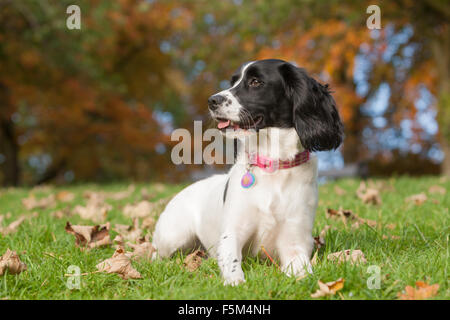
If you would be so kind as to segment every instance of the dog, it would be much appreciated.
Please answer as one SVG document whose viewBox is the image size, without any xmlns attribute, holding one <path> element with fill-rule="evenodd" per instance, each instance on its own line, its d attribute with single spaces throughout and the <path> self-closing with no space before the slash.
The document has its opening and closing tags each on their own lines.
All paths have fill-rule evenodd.
<svg viewBox="0 0 450 320">
<path fill-rule="evenodd" d="M 204 247 L 212 257 L 217 259 L 225 285 L 236 285 L 246 281 L 241 265 L 243 254 L 259 255 L 263 246 L 268 255 L 278 258 L 283 272 L 290 276 L 298 277 L 312 272 L 310 260 L 314 244 L 312 232 L 318 200 L 317 167 L 317 158 L 309 152 L 336 149 L 343 141 L 343 125 L 327 85 L 322 85 L 308 75 L 305 70 L 285 61 L 274 59 L 247 62 L 231 77 L 231 87 L 211 96 L 208 100 L 209 113 L 225 136 L 239 141 L 236 162 L 227 174 L 216 175 L 194 183 L 177 194 L 168 204 L 157 222 L 152 243 L 159 257 L 170 257 L 176 250 L 190 250 L 199 246 Z M 268 140 L 266 144 L 258 143 L 257 155 L 246 152 L 246 139 L 257 134 L 259 141 Z"/>
</svg>

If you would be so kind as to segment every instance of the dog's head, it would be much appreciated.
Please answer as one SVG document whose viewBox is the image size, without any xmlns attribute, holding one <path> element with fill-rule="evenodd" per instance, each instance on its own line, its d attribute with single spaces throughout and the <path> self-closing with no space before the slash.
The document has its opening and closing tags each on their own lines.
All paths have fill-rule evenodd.
<svg viewBox="0 0 450 320">
<path fill-rule="evenodd" d="M 310 151 L 318 151 L 335 149 L 341 144 L 343 137 L 343 126 L 336 109 L 335 102 L 329 91 L 327 86 L 322 85 L 312 78 L 302 69 L 282 60 L 269 59 L 246 63 L 231 78 L 231 88 L 212 95 L 208 100 L 209 109 L 213 118 L 218 121 L 218 128 L 229 132 L 231 128 L 235 134 L 253 129 L 258 130 L 271 127 L 282 128 L 295 128 L 304 148 Z"/>
</svg>

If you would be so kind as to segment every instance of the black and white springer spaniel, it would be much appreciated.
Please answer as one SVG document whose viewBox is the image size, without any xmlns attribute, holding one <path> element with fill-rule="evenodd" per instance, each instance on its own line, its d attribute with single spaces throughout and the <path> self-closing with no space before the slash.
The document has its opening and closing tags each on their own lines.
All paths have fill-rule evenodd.
<svg viewBox="0 0 450 320">
<path fill-rule="evenodd" d="M 171 200 L 157 222 L 152 243 L 157 250 L 156 256 L 169 257 L 178 249 L 187 250 L 202 245 L 218 262 L 225 284 L 237 285 L 245 280 L 241 265 L 243 254 L 258 255 L 263 245 L 268 254 L 279 259 L 283 271 L 290 276 L 300 276 L 307 272 L 312 273 L 310 258 L 314 245 L 312 231 L 318 200 L 317 173 L 317 158 L 308 152 L 336 149 L 343 140 L 343 127 L 333 99 L 327 87 L 312 78 L 302 69 L 282 60 L 269 59 L 245 63 L 231 79 L 232 87 L 210 97 L 208 103 L 211 116 L 218 121 L 218 128 L 228 137 L 238 139 L 239 145 L 236 162 L 227 174 L 213 176 L 195 183 L 184 189 Z M 270 142 L 263 145 L 259 143 L 257 154 L 251 154 L 245 150 L 245 139 L 256 134 Z"/>
</svg>

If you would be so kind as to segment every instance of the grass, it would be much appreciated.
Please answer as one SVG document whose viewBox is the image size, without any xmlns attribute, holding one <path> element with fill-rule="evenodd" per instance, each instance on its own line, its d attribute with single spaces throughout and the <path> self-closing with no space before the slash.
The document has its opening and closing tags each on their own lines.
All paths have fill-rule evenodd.
<svg viewBox="0 0 450 320">
<path fill-rule="evenodd" d="M 112 255 L 114 248 L 102 248 L 84 252 L 75 246 L 73 236 L 64 231 L 66 220 L 52 217 L 50 212 L 84 203 L 83 192 L 87 190 L 119 191 L 127 188 L 126 184 L 102 185 L 81 185 L 32 190 L 24 188 L 0 190 L 0 214 L 11 213 L 11 217 L 4 220 L 3 225 L 8 224 L 21 214 L 29 214 L 20 201 L 32 192 L 39 198 L 65 189 L 76 194 L 76 198 L 70 204 L 60 203 L 53 209 L 32 210 L 39 212 L 39 216 L 25 221 L 15 233 L 0 237 L 0 256 L 9 248 L 19 253 L 21 258 L 28 266 L 28 270 L 18 275 L 7 275 L 0 277 L 0 299 L 311 299 L 310 295 L 318 289 L 317 280 L 325 282 L 336 280 L 341 277 L 345 279 L 344 288 L 337 294 L 323 299 L 396 299 L 398 292 L 420 280 L 440 286 L 437 299 L 449 299 L 449 276 L 448 272 L 449 252 L 449 233 L 450 181 L 434 177 L 417 178 L 400 177 L 382 181 L 385 187 L 381 191 L 382 204 L 378 206 L 364 204 L 354 195 L 360 181 L 354 180 L 343 180 L 320 185 L 320 199 L 314 231 L 316 236 L 326 224 L 337 228 L 328 230 L 325 246 L 319 250 L 319 262 L 314 268 L 314 274 L 300 280 L 286 277 L 268 259 L 248 258 L 244 260 L 243 267 L 247 282 L 237 287 L 223 287 L 216 260 L 207 259 L 196 272 L 190 273 L 183 268 L 181 255 L 168 259 L 152 262 L 133 262 L 134 267 L 142 274 L 143 280 L 123 280 L 114 274 L 95 273 L 82 276 L 80 290 L 69 290 L 66 286 L 68 278 L 64 276 L 71 265 L 79 266 L 83 274 L 96 271 L 96 264 Z M 327 219 L 325 212 L 328 207 L 337 209 L 341 206 L 352 211 L 361 217 L 378 221 L 378 226 L 374 228 L 364 225 L 357 229 L 347 227 L 339 220 Z M 122 215 L 121 209 L 125 203 L 133 203 L 141 199 L 140 189 L 144 187 L 152 191 L 154 186 L 140 184 L 128 199 L 118 201 L 108 200 L 114 209 L 107 215 L 110 222 L 131 224 L 131 220 Z M 338 264 L 326 260 L 327 254 L 346 249 L 361 249 L 367 260 L 366 264 L 352 265 L 348 263 Z M 367 270 L 372 264 L 380 267 L 381 289 L 369 289 L 366 282 L 371 275 Z M 405 197 L 425 191 L 429 199 L 420 206 L 405 202 Z M 168 186 L 158 191 L 155 200 L 175 194 L 182 186 Z M 431 185 L 440 185 L 448 189 L 445 195 L 427 193 Z M 93 224 L 74 216 L 69 219 L 74 224 Z M 345 195 L 338 195 L 334 192 L 336 185 L 347 191 Z M 393 235 L 400 239 L 384 239 L 383 235 Z M 394 229 L 385 228 L 389 224 L 396 224 Z"/>
</svg>

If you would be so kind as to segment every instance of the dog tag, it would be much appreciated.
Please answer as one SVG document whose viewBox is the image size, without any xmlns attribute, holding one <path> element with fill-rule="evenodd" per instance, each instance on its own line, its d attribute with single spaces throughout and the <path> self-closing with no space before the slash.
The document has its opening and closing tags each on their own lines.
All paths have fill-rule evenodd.
<svg viewBox="0 0 450 320">
<path fill-rule="evenodd" d="M 255 183 L 255 178 L 254 174 L 249 171 L 247 171 L 242 177 L 241 182 L 241 186 L 246 189 L 252 187 Z"/>
</svg>

